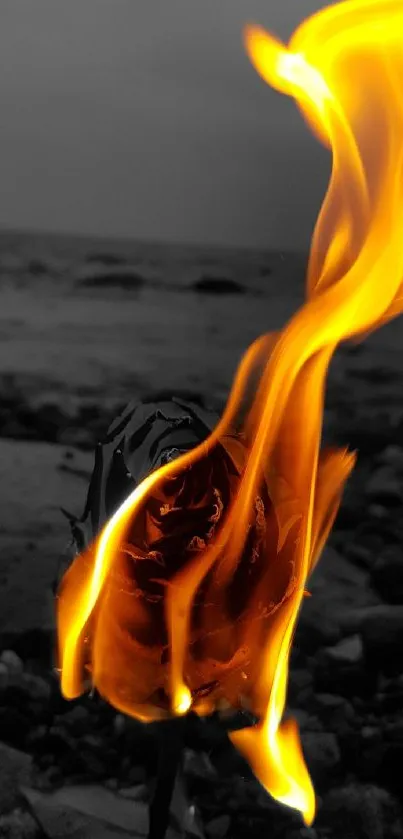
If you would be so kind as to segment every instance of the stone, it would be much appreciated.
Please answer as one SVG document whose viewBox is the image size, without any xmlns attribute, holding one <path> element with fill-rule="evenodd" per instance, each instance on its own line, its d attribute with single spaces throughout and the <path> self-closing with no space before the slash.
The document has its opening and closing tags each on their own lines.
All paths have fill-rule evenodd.
<svg viewBox="0 0 403 839">
<path fill-rule="evenodd" d="M 383 726 L 383 750 L 381 766 L 379 770 L 379 780 L 383 786 L 396 795 L 403 805 L 403 792 L 400 768 L 403 760 L 403 722 L 399 719 Z"/>
<path fill-rule="evenodd" d="M 331 732 L 337 735 L 343 734 L 351 729 L 355 722 L 355 712 L 353 706 L 344 697 L 333 694 L 323 693 L 316 693 L 312 700 L 312 708 L 324 725 L 327 731 Z"/>
<path fill-rule="evenodd" d="M 318 689 L 329 693 L 336 692 L 343 696 L 353 696 L 361 691 L 364 660 L 362 639 L 358 633 L 344 639 L 334 646 L 323 649 L 318 653 L 315 664 L 315 683 Z"/>
<path fill-rule="evenodd" d="M 400 675 L 403 671 L 403 660 L 402 656 L 403 640 L 403 605 L 388 605 L 377 606 L 362 612 L 360 617 L 361 633 L 366 668 L 391 676 Z"/>
<path fill-rule="evenodd" d="M 197 780 L 206 780 L 214 778 L 216 775 L 215 769 L 208 756 L 205 752 L 197 752 L 189 748 L 185 748 L 183 756 L 183 771 L 186 777 L 190 777 Z"/>
<path fill-rule="evenodd" d="M 373 785 L 352 784 L 330 791 L 324 798 L 318 817 L 318 825 L 328 825 L 331 829 L 331 837 L 346 839 L 398 839 L 402 834 L 402 827 L 401 814 L 398 806 L 388 792 Z"/>
<path fill-rule="evenodd" d="M 124 715 L 122 714 L 116 714 L 113 724 L 115 735 L 120 736 L 124 734 L 126 726 L 126 719 Z"/>
<path fill-rule="evenodd" d="M 10 673 L 15 674 L 19 674 L 23 673 L 24 669 L 24 665 L 22 661 L 18 655 L 12 650 L 4 650 L 0 656 L 0 662 L 4 664 L 7 668 Z"/>
<path fill-rule="evenodd" d="M 136 786 L 127 787 L 119 789 L 119 795 L 123 798 L 129 799 L 133 801 L 138 801 L 145 802 L 149 801 L 150 795 L 150 791 L 148 786 L 144 783 Z"/>
<path fill-rule="evenodd" d="M 49 702 L 51 695 L 51 686 L 43 677 L 30 673 L 25 673 L 22 675 L 21 684 L 26 690 L 31 700 L 47 704 Z"/>
<path fill-rule="evenodd" d="M 288 690 L 288 702 L 297 707 L 303 703 L 311 696 L 313 685 L 313 677 L 311 672 L 306 668 L 295 668 L 290 671 Z"/>
<path fill-rule="evenodd" d="M 367 512 L 371 519 L 384 524 L 387 526 L 388 521 L 390 516 L 390 512 L 387 507 L 383 504 L 375 503 L 371 503 L 368 508 Z"/>
<path fill-rule="evenodd" d="M 388 445 L 378 456 L 376 461 L 379 466 L 386 466 L 390 467 L 399 473 L 403 473 L 403 448 L 396 445 Z"/>
<path fill-rule="evenodd" d="M 360 728 L 353 728 L 339 739 L 344 762 L 348 766 L 350 771 L 362 782 L 366 783 L 381 782 L 381 777 L 380 773 L 384 755 L 384 747 L 382 730 L 378 721 L 377 723 L 364 725 Z"/>
<path fill-rule="evenodd" d="M 202 276 L 194 283 L 193 288 L 197 292 L 201 293 L 218 295 L 233 294 L 238 294 L 245 293 L 245 288 L 233 279 L 225 277 L 211 276 Z"/>
<path fill-rule="evenodd" d="M 304 598 L 296 632 L 295 645 L 313 656 L 319 648 L 333 646 L 345 637 L 356 632 L 355 626 L 357 610 L 379 603 L 379 599 L 368 584 L 368 572 L 358 567 L 330 545 L 325 548 L 317 566 L 307 583 L 307 588 L 312 596 Z"/>
<path fill-rule="evenodd" d="M 121 839 L 125 836 L 146 836 L 148 823 L 147 805 L 122 798 L 104 787 L 93 785 L 81 785 L 79 786 L 66 786 L 50 794 L 46 794 L 35 789 L 24 787 L 23 792 L 31 810 L 42 828 L 42 835 L 64 839 L 78 839 L 78 837 L 90 837 L 94 839 Z"/>
<path fill-rule="evenodd" d="M 2 662 L 0 660 L 0 694 L 8 685 L 10 676 L 8 667 Z"/>
<path fill-rule="evenodd" d="M 33 258 L 28 261 L 27 269 L 29 273 L 35 276 L 42 276 L 48 274 L 48 265 L 41 259 L 37 258 Z"/>
<path fill-rule="evenodd" d="M 19 806 L 21 799 L 20 786 L 31 783 L 33 769 L 31 756 L 8 746 L 0 742 L 0 814 L 4 815 L 10 812 L 15 808 Z"/>
<path fill-rule="evenodd" d="M 322 601 L 317 597 L 305 598 L 297 627 L 296 640 L 296 644 L 304 650 L 311 653 L 324 646 L 337 643 L 341 638 L 341 629 L 336 616 L 325 612 Z"/>
<path fill-rule="evenodd" d="M 403 605 L 403 546 L 395 545 L 386 547 L 373 565 L 371 573 L 371 583 L 385 602 L 392 604 L 399 604 Z"/>
<path fill-rule="evenodd" d="M 3 729 L 7 726 L 7 719 L 11 719 L 17 713 L 29 722 L 42 722 L 48 719 L 51 705 L 51 689 L 50 684 L 39 676 L 27 672 L 17 673 L 8 673 L 8 680 L 4 683 L 1 691 L 0 724 Z M 15 741 L 11 743 L 20 747 L 25 746 L 21 740 Z M 10 733 L 6 732 L 5 739 L 9 742 Z M 21 734 L 17 727 L 17 737 Z"/>
<path fill-rule="evenodd" d="M 121 255 L 116 254 L 112 253 L 102 252 L 98 253 L 96 252 L 87 255 L 85 259 L 86 263 L 96 263 L 107 266 L 114 266 L 123 265 L 127 263 L 126 258 Z"/>
<path fill-rule="evenodd" d="M 1 741 L 22 750 L 25 748 L 31 725 L 28 717 L 24 712 L 12 706 L 7 705 L 5 706 L 0 706 L 0 741 Z"/>
<path fill-rule="evenodd" d="M 388 506 L 397 506 L 403 503 L 403 492 L 402 483 L 391 466 L 383 466 L 374 471 L 366 484 L 365 493 L 369 500 Z"/>
<path fill-rule="evenodd" d="M 77 281 L 79 285 L 86 288 L 110 288 L 123 289 L 127 291 L 134 291 L 144 286 L 145 280 L 140 274 L 130 269 L 126 269 L 122 267 L 118 269 L 87 273 Z"/>
<path fill-rule="evenodd" d="M 230 827 L 231 821 L 230 817 L 225 814 L 217 817 L 213 819 L 206 824 L 205 829 L 206 836 L 212 839 L 223 839 L 223 837 L 227 836 Z"/>
<path fill-rule="evenodd" d="M 391 680 L 377 693 L 376 700 L 376 707 L 377 713 L 383 717 L 386 715 L 400 713 L 403 706 L 403 676 L 401 675 Z"/>
<path fill-rule="evenodd" d="M 5 815 L 0 815 L 0 839 L 42 839 L 40 828 L 32 816 L 27 812 L 19 808 L 10 813 Z"/>
<path fill-rule="evenodd" d="M 347 666 L 355 666 L 360 664 L 363 656 L 362 641 L 359 635 L 355 633 L 355 635 L 345 638 L 332 648 L 329 648 L 327 652 L 334 665 Z"/>
<path fill-rule="evenodd" d="M 330 732 L 302 732 L 301 736 L 301 740 L 306 761 L 308 767 L 314 783 L 318 789 L 322 789 L 335 779 L 339 773 L 341 768 L 341 755 L 336 735 Z"/>
<path fill-rule="evenodd" d="M 86 485 L 82 478 L 57 470 L 63 455 L 63 448 L 54 444 L 33 443 L 22 440 L 0 439 L 0 457 L 3 473 L 7 475 L 7 482 L 2 497 L 2 541 L 1 545 L 3 585 L 0 589 L 0 649 L 14 649 L 24 662 L 30 658 L 53 665 L 55 636 L 54 617 L 54 605 L 51 588 L 57 566 L 57 558 L 65 555 L 69 536 L 67 523 L 64 522 L 59 508 L 80 509 L 85 497 Z M 93 461 L 93 453 L 78 453 L 76 463 L 82 468 L 91 468 Z M 37 556 L 25 548 L 28 539 L 38 543 Z"/>
<path fill-rule="evenodd" d="M 346 547 L 346 556 L 350 559 L 358 566 L 367 570 L 371 568 L 373 563 L 373 559 L 372 552 L 366 546 L 350 540 Z"/>
<path fill-rule="evenodd" d="M 88 732 L 90 724 L 90 715 L 87 709 L 83 705 L 79 704 L 65 713 L 58 718 L 57 722 L 65 727 L 71 733 L 78 736 Z"/>
</svg>

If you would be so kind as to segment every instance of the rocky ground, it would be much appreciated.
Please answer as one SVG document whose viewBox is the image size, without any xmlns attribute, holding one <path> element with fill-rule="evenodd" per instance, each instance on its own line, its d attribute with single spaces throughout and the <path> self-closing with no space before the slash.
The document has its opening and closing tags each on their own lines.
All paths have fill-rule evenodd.
<svg viewBox="0 0 403 839">
<path fill-rule="evenodd" d="M 287 711 L 299 719 L 305 756 L 318 795 L 318 813 L 313 828 L 302 827 L 300 818 L 270 800 L 228 742 L 222 720 L 189 727 L 186 739 L 182 794 L 177 800 L 177 819 L 187 810 L 189 835 L 214 839 L 259 839 L 264 836 L 281 839 L 393 839 L 403 836 L 403 783 L 400 772 L 403 750 L 403 375 L 377 363 L 360 348 L 342 353 L 332 370 L 326 421 L 326 436 L 359 449 L 356 471 L 351 479 L 330 541 L 308 587 L 312 595 L 304 604 L 293 649 Z M 57 554 L 67 544 L 68 534 L 57 509 L 60 504 L 80 509 L 92 463 L 91 454 L 78 448 L 90 448 L 106 418 L 93 415 L 95 423 L 76 421 L 88 438 L 62 440 L 60 418 L 54 416 L 54 445 L 34 443 L 43 447 L 30 462 L 33 443 L 2 442 L 2 462 L 7 475 L 23 467 L 26 475 L 25 490 L 11 480 L 3 502 L 2 549 L 20 558 L 5 565 L 0 596 L 0 837 L 93 837 L 111 839 L 118 835 L 144 835 L 147 798 L 156 766 L 156 727 L 145 727 L 114 712 L 95 695 L 69 704 L 61 698 L 54 666 L 51 612 L 46 605 Z M 177 836 L 174 811 L 171 833 Z"/>
</svg>

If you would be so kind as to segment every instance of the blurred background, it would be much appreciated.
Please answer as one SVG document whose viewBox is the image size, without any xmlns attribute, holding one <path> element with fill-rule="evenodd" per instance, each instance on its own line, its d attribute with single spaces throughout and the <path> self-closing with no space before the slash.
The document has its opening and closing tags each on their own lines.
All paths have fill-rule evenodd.
<svg viewBox="0 0 403 839">
<path fill-rule="evenodd" d="M 81 512 L 93 464 L 93 448 L 112 420 L 130 399 L 175 393 L 221 411 L 241 356 L 257 335 L 282 327 L 303 300 L 309 242 L 330 173 L 330 156 L 311 135 L 294 103 L 266 87 L 250 65 L 241 42 L 244 23 L 259 22 L 284 40 L 318 4 L 311 0 L 205 2 L 109 0 L 3 0 L 0 33 L 0 476 L 0 649 L 11 651 L 0 664 L 0 740 L 32 756 L 50 786 L 80 774 L 71 756 L 78 744 L 74 719 L 40 749 L 38 727 L 56 725 L 47 692 L 46 652 L 54 625 L 52 584 L 60 558 L 71 554 L 69 527 L 59 508 Z M 325 420 L 325 439 L 358 449 L 358 461 L 329 544 L 311 587 L 315 595 L 305 604 L 297 638 L 290 699 L 303 728 L 309 764 L 322 799 L 322 824 L 305 833 L 276 806 L 270 808 L 236 765 L 241 792 L 220 804 L 209 790 L 203 822 L 237 811 L 236 821 L 216 827 L 216 836 L 261 835 L 264 828 L 285 836 L 386 839 L 400 834 L 401 784 L 392 767 L 403 756 L 402 705 L 403 584 L 402 539 L 403 417 L 402 326 L 397 320 L 362 344 L 339 349 L 331 366 Z M 105 746 L 92 731 L 81 775 L 100 781 L 113 774 Z M 42 700 L 33 698 L 24 673 L 42 656 Z M 116 720 L 108 718 L 109 747 L 117 759 Z M 10 667 L 18 674 L 21 709 L 9 679 Z M 231 778 L 232 762 L 226 751 L 221 775 Z M 126 773 L 133 785 L 137 776 L 130 761 Z M 0 821 L 7 807 L 0 795 Z"/>
</svg>

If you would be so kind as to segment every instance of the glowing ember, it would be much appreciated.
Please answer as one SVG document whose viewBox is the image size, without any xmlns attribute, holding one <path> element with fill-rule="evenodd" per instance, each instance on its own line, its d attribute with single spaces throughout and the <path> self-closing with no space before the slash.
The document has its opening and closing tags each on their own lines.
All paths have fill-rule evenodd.
<svg viewBox="0 0 403 839">
<path fill-rule="evenodd" d="M 275 799 L 299 810 L 309 825 L 315 816 L 315 798 L 294 722 L 281 723 L 286 697 L 289 653 L 306 581 L 320 554 L 336 514 L 344 483 L 353 466 L 353 456 L 343 451 L 320 451 L 324 389 L 329 362 L 339 341 L 367 333 L 403 310 L 403 249 L 400 242 L 403 225 L 403 107 L 401 98 L 403 11 L 401 0 L 350 0 L 319 12 L 299 26 L 287 47 L 256 25 L 245 29 L 246 51 L 263 79 L 282 92 L 294 97 L 315 134 L 333 153 L 332 175 L 313 237 L 308 272 L 306 302 L 280 333 L 259 339 L 244 355 L 224 415 L 207 441 L 148 475 L 112 516 L 92 549 L 77 557 L 63 579 L 57 603 L 62 692 L 69 699 L 81 694 L 89 680 L 114 707 L 145 720 L 187 712 L 210 713 L 224 697 L 233 705 L 247 702 L 261 720 L 258 726 L 231 734 L 231 739 L 248 760 L 258 778 Z M 140 521 L 151 498 L 164 498 L 160 513 L 174 509 L 178 494 L 168 489 L 179 480 L 182 484 L 216 453 L 218 445 L 237 431 L 241 443 L 240 470 L 227 506 L 207 541 L 199 540 L 195 549 L 175 559 L 174 572 L 165 579 L 163 594 L 165 621 L 159 637 L 150 604 L 137 595 L 138 582 L 122 546 L 135 543 Z M 143 577 L 142 586 L 159 584 L 161 557 Z M 262 534 L 255 553 L 247 547 L 251 527 Z M 134 549 L 132 563 L 141 560 Z"/>
</svg>

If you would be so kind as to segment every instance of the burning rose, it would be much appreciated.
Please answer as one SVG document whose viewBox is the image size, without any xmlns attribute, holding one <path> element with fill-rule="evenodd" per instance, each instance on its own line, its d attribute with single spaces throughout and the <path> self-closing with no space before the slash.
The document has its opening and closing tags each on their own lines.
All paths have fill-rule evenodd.
<svg viewBox="0 0 403 839">
<path fill-rule="evenodd" d="M 169 401 L 157 402 L 131 403 L 112 424 L 104 441 L 96 449 L 94 469 L 89 488 L 84 512 L 81 518 L 70 517 L 75 544 L 79 553 L 95 539 L 106 522 L 135 487 L 151 472 L 199 444 L 208 437 L 218 420 L 218 416 L 197 406 L 176 398 Z M 182 476 L 166 485 L 165 492 L 150 499 L 142 537 L 142 551 L 162 552 L 167 549 L 172 553 L 184 548 L 187 542 L 206 539 L 214 523 L 214 517 L 220 518 L 223 505 L 227 505 L 231 492 L 231 482 L 240 474 L 236 464 L 240 465 L 244 448 L 235 436 L 227 439 L 209 458 L 187 472 L 186 477 Z"/>
<path fill-rule="evenodd" d="M 328 367 L 340 342 L 365 335 L 403 312 L 403 260 L 401 242 L 403 211 L 403 157 L 400 151 L 403 128 L 401 100 L 403 4 L 356 0 L 326 7 L 298 27 L 287 46 L 258 26 L 245 27 L 245 46 L 255 69 L 273 88 L 294 98 L 315 135 L 333 154 L 331 178 L 312 238 L 305 302 L 278 333 L 258 339 L 241 360 L 224 414 L 215 427 L 213 418 L 182 402 L 131 409 L 113 426 L 105 445 L 99 449 L 83 518 L 72 523 L 80 553 L 65 574 L 58 592 L 58 624 L 62 691 L 67 698 L 78 696 L 89 680 L 116 708 L 151 721 L 161 715 L 210 712 L 222 698 L 235 708 L 245 694 L 260 723 L 230 737 L 275 799 L 299 810 L 310 825 L 315 815 L 315 795 L 303 757 L 296 721 L 282 720 L 286 698 L 289 654 L 306 583 L 329 533 L 355 457 L 342 450 L 321 450 L 324 398 Z"/>
<path fill-rule="evenodd" d="M 131 522 L 118 551 L 103 594 L 86 629 L 81 680 L 82 687 L 92 668 L 93 649 L 102 637 L 102 656 L 105 666 L 95 680 L 97 688 L 117 707 L 141 717 L 154 718 L 169 713 L 169 682 L 170 652 L 165 610 L 165 593 L 175 576 L 217 537 L 229 506 L 236 493 L 247 456 L 247 448 L 241 436 L 235 432 L 225 436 L 203 457 L 157 484 Z M 260 657 L 255 647 L 252 657 L 247 641 L 250 624 L 265 623 L 295 587 L 291 563 L 278 561 L 278 549 L 286 550 L 288 541 L 285 537 L 281 546 L 278 518 L 270 499 L 267 482 L 263 482 L 255 503 L 243 552 L 225 591 L 218 591 L 209 572 L 198 589 L 192 609 L 186 677 L 195 706 L 208 702 L 207 710 L 211 710 L 223 699 L 236 709 L 259 663 Z M 148 474 L 203 442 L 217 423 L 217 418 L 213 413 L 179 399 L 164 402 L 130 405 L 112 425 L 103 444 L 98 446 L 84 512 L 81 518 L 69 516 L 78 556 L 66 574 L 59 592 L 59 601 L 63 606 L 63 590 L 80 580 L 94 562 L 96 540 L 102 528 L 133 490 Z M 259 631 L 255 630 L 253 645 L 259 642 Z"/>
</svg>

